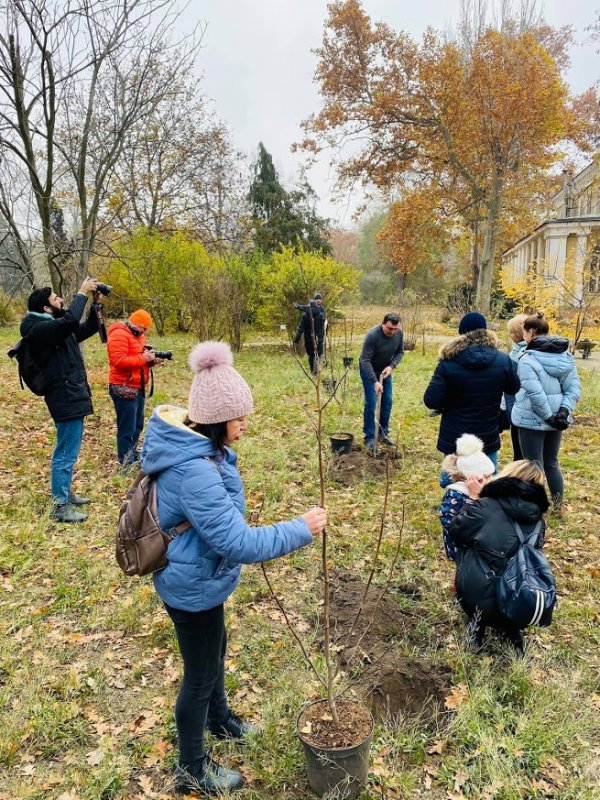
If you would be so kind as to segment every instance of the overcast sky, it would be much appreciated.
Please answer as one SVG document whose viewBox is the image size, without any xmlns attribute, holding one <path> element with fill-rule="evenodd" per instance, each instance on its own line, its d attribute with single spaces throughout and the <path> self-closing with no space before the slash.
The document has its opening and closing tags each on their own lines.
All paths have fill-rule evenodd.
<svg viewBox="0 0 600 800">
<path fill-rule="evenodd" d="M 319 96 L 312 79 L 316 61 L 312 50 L 320 45 L 327 8 L 327 0 L 200 0 L 186 11 L 186 22 L 204 20 L 207 25 L 199 65 L 203 73 L 205 93 L 213 100 L 216 113 L 230 127 L 236 147 L 253 159 L 259 140 L 272 155 L 284 184 L 292 183 L 303 158 L 290 152 L 290 145 L 301 137 L 300 121 L 319 108 Z M 573 50 L 569 80 L 574 91 L 580 92 L 600 78 L 600 57 L 588 41 L 584 28 L 593 22 L 600 0 L 548 0 L 544 5 L 544 16 L 553 26 L 572 24 L 582 45 Z M 409 3 L 398 0 L 363 0 L 363 6 L 372 19 L 384 21 L 397 30 L 402 29 L 418 37 L 428 25 L 443 30 L 455 27 L 458 16 L 459 0 L 417 0 Z M 324 157 L 308 174 L 309 180 L 321 198 L 319 211 L 347 227 L 353 226 L 352 214 L 362 198 L 358 192 L 335 203 L 331 197 L 335 176 Z"/>
</svg>

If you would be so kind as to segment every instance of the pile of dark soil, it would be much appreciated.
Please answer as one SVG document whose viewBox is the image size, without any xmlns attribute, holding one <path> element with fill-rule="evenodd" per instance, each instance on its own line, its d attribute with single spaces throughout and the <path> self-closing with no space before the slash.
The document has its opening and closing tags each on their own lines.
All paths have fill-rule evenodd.
<svg viewBox="0 0 600 800">
<path fill-rule="evenodd" d="M 396 462 L 402 457 L 402 453 L 393 448 L 387 448 L 382 445 L 376 458 L 368 454 L 365 448 L 360 445 L 353 445 L 351 453 L 346 454 L 334 455 L 329 463 L 328 478 L 345 486 L 352 486 L 368 478 L 385 478 L 386 470 L 386 459 L 388 455 Z"/>
<path fill-rule="evenodd" d="M 353 624 L 365 590 L 365 583 L 354 575 L 339 572 L 332 577 L 331 602 L 331 618 L 335 643 L 339 648 L 339 657 L 346 672 L 353 674 L 357 667 L 360 674 L 353 687 L 368 706 L 378 722 L 388 717 L 413 715 L 434 716 L 438 706 L 442 704 L 451 687 L 451 670 L 446 664 L 432 664 L 424 658 L 405 655 L 405 650 L 417 650 L 425 645 L 422 621 L 427 617 L 426 611 L 417 605 L 418 590 L 401 594 L 415 605 L 409 609 L 402 608 L 398 597 L 390 590 L 383 592 L 382 586 L 371 585 L 362 613 L 348 641 Z M 436 625 L 440 637 L 447 632 Z M 403 647 L 407 642 L 411 648 Z"/>
</svg>

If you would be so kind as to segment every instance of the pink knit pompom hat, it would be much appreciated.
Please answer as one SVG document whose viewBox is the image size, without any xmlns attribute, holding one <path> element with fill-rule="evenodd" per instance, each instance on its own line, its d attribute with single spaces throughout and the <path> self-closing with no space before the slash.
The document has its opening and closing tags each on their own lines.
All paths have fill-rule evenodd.
<svg viewBox="0 0 600 800">
<path fill-rule="evenodd" d="M 188 417 L 194 422 L 202 424 L 211 424 L 229 421 L 249 414 L 253 409 L 253 399 L 249 386 L 233 366 L 233 357 L 230 347 L 225 343 L 209 341 L 198 344 L 190 353 L 189 364 L 196 374 L 190 388 L 188 404 Z"/>
</svg>

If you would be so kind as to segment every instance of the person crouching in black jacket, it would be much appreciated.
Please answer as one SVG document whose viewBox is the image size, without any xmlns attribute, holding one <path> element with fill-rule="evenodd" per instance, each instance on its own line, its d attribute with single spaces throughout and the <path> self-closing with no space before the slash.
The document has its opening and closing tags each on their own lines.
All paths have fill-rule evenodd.
<svg viewBox="0 0 600 800">
<path fill-rule="evenodd" d="M 458 547 L 456 588 L 459 602 L 469 617 L 470 645 L 478 652 L 483 646 L 486 625 L 495 628 L 505 635 L 518 653 L 522 653 L 524 644 L 522 631 L 510 624 L 500 611 L 497 604 L 495 582 L 485 574 L 481 561 L 485 562 L 496 575 L 501 574 L 520 544 L 512 521 L 518 522 L 525 536 L 532 533 L 537 523 L 542 522 L 536 545 L 541 550 L 545 540 L 545 524 L 543 517 L 550 505 L 544 485 L 544 471 L 536 461 L 520 460 L 508 465 L 491 481 L 479 488 L 471 478 L 467 482 L 472 500 L 467 502 L 462 511 L 449 525 L 450 535 Z"/>
</svg>

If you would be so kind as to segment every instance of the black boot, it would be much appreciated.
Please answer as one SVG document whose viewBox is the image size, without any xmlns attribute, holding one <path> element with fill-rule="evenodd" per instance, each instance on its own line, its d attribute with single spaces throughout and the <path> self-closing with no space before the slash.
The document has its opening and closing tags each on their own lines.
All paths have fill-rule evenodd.
<svg viewBox="0 0 600 800">
<path fill-rule="evenodd" d="M 225 739 L 244 740 L 248 737 L 260 733 L 260 728 L 232 713 L 224 723 L 218 725 L 208 721 L 207 727 L 211 734 L 219 739 Z"/>
<path fill-rule="evenodd" d="M 83 522 L 87 519 L 87 515 L 80 513 L 66 503 L 64 504 L 54 504 L 49 516 L 53 521 L 67 523 L 79 523 Z"/>
<path fill-rule="evenodd" d="M 520 630 L 516 631 L 511 631 L 507 632 L 506 637 L 508 641 L 513 648 L 516 655 L 520 657 L 524 656 L 525 646 L 525 642 L 523 632 Z"/>
<path fill-rule="evenodd" d="M 175 769 L 175 789 L 180 793 L 186 794 L 194 792 L 212 795 L 218 795 L 241 788 L 245 782 L 241 773 L 236 770 L 227 769 L 208 757 L 205 757 L 201 773 L 197 778 L 179 765 Z"/>
<path fill-rule="evenodd" d="M 68 504 L 76 506 L 81 506 L 90 504 L 91 500 L 88 498 L 80 496 L 71 491 L 69 493 Z"/>
</svg>

